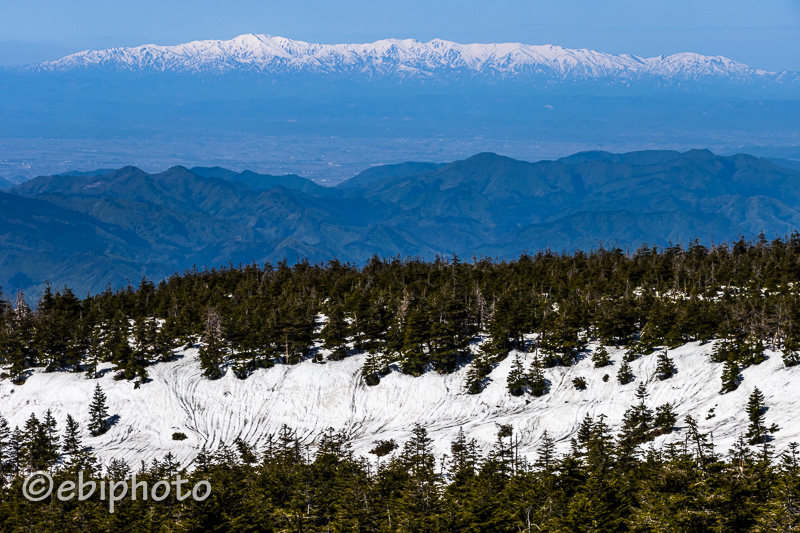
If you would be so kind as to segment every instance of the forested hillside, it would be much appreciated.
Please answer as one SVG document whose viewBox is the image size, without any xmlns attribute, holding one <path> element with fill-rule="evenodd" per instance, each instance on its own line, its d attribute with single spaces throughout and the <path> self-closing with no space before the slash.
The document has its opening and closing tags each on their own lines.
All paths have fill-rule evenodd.
<svg viewBox="0 0 800 533">
<path fill-rule="evenodd" d="M 254 369 L 298 362 L 305 358 L 338 360 L 359 352 L 370 354 L 362 373 L 368 385 L 377 384 L 393 362 L 406 374 L 417 375 L 430 371 L 448 373 L 471 360 L 470 392 L 479 393 L 493 365 L 514 349 L 538 352 L 541 366 L 573 365 L 589 340 L 628 348 L 628 358 L 693 341 L 723 340 L 713 357 L 730 365 L 727 385 L 735 388 L 737 369 L 761 362 L 765 346 L 783 350 L 787 365 L 797 364 L 800 327 L 798 292 L 800 277 L 800 234 L 794 233 L 785 239 L 744 241 L 707 248 L 698 243 L 661 249 L 644 246 L 629 255 L 618 249 L 560 254 L 548 251 L 510 261 L 439 259 L 435 261 L 373 259 L 363 268 L 339 262 L 233 266 L 216 270 L 190 270 L 153 285 L 149 280 L 81 299 L 68 288 L 48 288 L 33 310 L 20 291 L 14 304 L 3 303 L 2 360 L 8 378 L 22 383 L 30 367 L 92 374 L 97 363 L 111 361 L 119 378 L 146 381 L 148 364 L 170 357 L 171 349 L 180 344 L 201 343 L 200 357 L 205 374 L 213 380 L 228 370 L 244 380 Z M 481 334 L 487 339 L 474 359 L 467 347 Z"/>
<path fill-rule="evenodd" d="M 0 195 L 0 284 L 12 293 L 21 288 L 40 295 L 47 280 L 55 286 L 69 285 L 79 295 L 143 278 L 158 280 L 195 266 L 200 269 L 217 265 L 287 260 L 292 264 L 306 257 L 313 263 L 333 258 L 363 266 L 372 256 L 434 259 L 437 255 L 511 258 L 548 247 L 559 252 L 617 247 L 631 252 L 645 243 L 662 246 L 698 240 L 705 245 L 743 235 L 751 239 L 762 231 L 783 236 L 800 226 L 800 173 L 748 155 L 720 157 L 702 149 L 686 152 L 654 151 L 623 154 L 588 152 L 555 161 L 526 162 L 486 153 L 444 165 L 413 163 L 372 168 L 335 188 L 324 188 L 298 176 L 272 176 L 214 168 L 175 168 L 153 175 L 129 166 L 109 173 L 39 177 Z"/>
</svg>

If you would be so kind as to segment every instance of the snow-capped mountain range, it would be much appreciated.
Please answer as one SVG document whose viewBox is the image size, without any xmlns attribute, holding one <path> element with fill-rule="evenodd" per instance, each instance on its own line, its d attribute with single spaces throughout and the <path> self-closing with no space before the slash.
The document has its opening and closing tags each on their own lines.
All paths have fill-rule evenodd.
<svg viewBox="0 0 800 533">
<path fill-rule="evenodd" d="M 558 80 L 615 78 L 619 79 L 656 78 L 671 80 L 727 79 L 745 81 L 781 75 L 756 69 L 721 56 L 706 56 L 690 53 L 644 58 L 625 54 L 616 55 L 585 49 L 576 50 L 550 45 L 539 46 L 516 43 L 488 44 L 463 44 L 437 39 L 425 43 L 410 39 L 387 39 L 365 44 L 317 44 L 266 35 L 245 34 L 230 40 L 204 40 L 173 46 L 144 45 L 136 47 L 85 51 L 34 66 L 38 71 L 60 71 L 95 68 L 108 71 L 157 72 L 222 74 L 233 71 L 247 71 L 268 74 L 301 73 L 330 74 L 361 74 L 370 77 L 389 77 L 419 79 L 431 78 L 443 74 L 456 73 L 493 78 L 526 77 L 541 77 Z"/>
</svg>

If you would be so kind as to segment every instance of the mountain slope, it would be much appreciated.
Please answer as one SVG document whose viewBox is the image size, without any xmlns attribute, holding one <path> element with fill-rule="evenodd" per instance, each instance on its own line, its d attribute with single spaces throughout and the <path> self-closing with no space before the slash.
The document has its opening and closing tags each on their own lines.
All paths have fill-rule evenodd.
<svg viewBox="0 0 800 533">
<path fill-rule="evenodd" d="M 152 175 L 130 166 L 101 176 L 87 175 L 40 177 L 14 187 L 6 202 L 27 197 L 26 217 L 14 215 L 18 206 L 3 213 L 6 256 L 0 264 L 0 285 L 8 291 L 41 288 L 46 281 L 94 291 L 145 275 L 157 280 L 189 267 L 310 258 L 311 262 L 337 259 L 361 264 L 373 256 L 512 256 L 547 248 L 559 251 L 615 246 L 634 250 L 643 244 L 664 245 L 697 239 L 706 243 L 737 239 L 739 235 L 785 235 L 800 227 L 800 173 L 751 156 L 719 157 L 703 149 L 686 152 L 582 153 L 560 160 L 531 163 L 486 153 L 444 165 L 412 163 L 371 168 L 338 188 L 324 188 L 296 176 L 268 176 L 215 169 L 198 169 L 196 173 L 180 166 Z M 30 259 L 21 250 L 28 241 L 49 252 Z M 70 223 L 82 224 L 76 234 L 88 236 L 77 243 L 70 234 Z M 119 245 L 131 241 L 123 251 Z"/>
<path fill-rule="evenodd" d="M 13 426 L 22 426 L 33 411 L 39 418 L 50 408 L 61 429 L 69 413 L 86 429 L 93 388 L 99 383 L 108 397 L 109 414 L 120 416 L 108 433 L 96 438 L 83 434 L 84 443 L 92 446 L 106 465 L 114 457 L 134 465 L 172 453 L 185 465 L 190 464 L 203 447 L 211 450 L 240 438 L 261 450 L 284 423 L 297 430 L 297 434 L 306 444 L 316 440 L 328 427 L 343 431 L 352 439 L 355 452 L 366 457 L 377 439 L 407 441 L 414 423 L 426 426 L 438 457 L 447 452 L 460 427 L 486 452 L 493 446 L 499 424 L 511 424 L 519 441 L 519 452 L 533 461 L 544 431 L 556 440 L 558 452 L 567 452 L 585 415 L 604 415 L 614 434 L 620 430 L 625 409 L 638 402 L 634 395 L 639 382 L 647 383 L 650 409 L 672 402 L 681 427 L 685 414 L 697 419 L 702 432 L 712 434 L 717 451 L 725 453 L 748 426 L 746 407 L 748 396 L 756 385 L 764 393 L 768 407 L 767 422 L 781 427 L 773 442 L 778 452 L 800 438 L 800 425 L 797 420 L 798 399 L 792 387 L 800 377 L 800 367 L 785 368 L 778 353 L 767 351 L 768 361 L 743 370 L 743 384 L 734 392 L 719 394 L 723 364 L 708 363 L 712 345 L 692 343 L 670 351 L 678 371 L 675 376 L 662 382 L 654 378 L 657 354 L 645 356 L 630 364 L 637 381 L 620 386 L 613 377 L 616 367 L 594 368 L 588 356 L 572 366 L 544 370 L 552 388 L 542 397 L 512 397 L 505 388 L 513 357 L 508 357 L 491 373 L 489 386 L 478 396 L 463 392 L 468 366 L 448 376 L 429 372 L 417 378 L 393 372 L 374 387 L 366 387 L 359 375 L 365 356 L 355 356 L 342 361 L 316 364 L 308 360 L 297 365 L 258 370 L 246 380 L 238 380 L 229 372 L 220 380 L 210 381 L 202 376 L 195 348 L 183 352 L 178 360 L 149 367 L 151 381 L 136 389 L 129 381 L 115 381 L 109 371 L 98 380 L 88 380 L 82 375 L 36 370 L 22 387 L 0 379 L 0 413 Z M 680 429 L 653 442 L 656 449 L 670 442 L 683 443 L 686 429 Z M 589 385 L 585 391 L 576 390 L 571 380 L 581 375 Z M 179 443 L 169 439 L 174 431 L 184 432 L 189 438 Z M 612 360 L 620 361 L 623 350 L 610 349 Z M 604 374 L 613 374 L 607 383 L 602 380 Z M 533 354 L 522 354 L 529 363 Z"/>
</svg>

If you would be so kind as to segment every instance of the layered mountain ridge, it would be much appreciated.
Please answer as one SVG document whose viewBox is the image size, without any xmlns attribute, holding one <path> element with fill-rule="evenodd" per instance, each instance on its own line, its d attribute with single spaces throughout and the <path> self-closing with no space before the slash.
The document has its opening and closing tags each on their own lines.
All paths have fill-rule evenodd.
<svg viewBox="0 0 800 533">
<path fill-rule="evenodd" d="M 733 241 L 743 235 L 753 239 L 762 232 L 783 236 L 800 227 L 800 173 L 748 155 L 721 157 L 703 149 L 684 152 L 650 151 L 621 154 L 586 152 L 555 161 L 528 163 L 488 152 L 448 164 L 412 163 L 374 167 L 334 188 L 322 187 L 296 175 L 272 176 L 214 168 L 174 168 L 153 175 L 131 166 L 108 173 L 40 177 L 0 193 L 0 284 L 6 292 L 41 289 L 48 280 L 55 285 L 66 284 L 80 292 L 101 290 L 109 283 L 115 286 L 146 276 L 156 281 L 184 269 L 253 262 L 339 259 L 360 264 L 376 254 L 384 257 L 489 256 L 510 258 L 548 248 L 558 251 L 586 250 L 602 246 L 635 249 L 644 243 L 662 246 L 676 243 Z"/>
<path fill-rule="evenodd" d="M 644 77 L 678 80 L 712 78 L 726 78 L 738 81 L 751 81 L 757 79 L 777 79 L 779 75 L 750 67 L 724 57 L 685 53 L 647 58 L 624 54 L 616 55 L 585 49 L 570 49 L 552 45 L 540 46 L 516 43 L 464 44 L 438 39 L 425 43 L 412 39 L 386 39 L 364 44 L 316 44 L 268 35 L 245 34 L 230 40 L 206 40 L 171 46 L 146 45 L 135 47 L 85 51 L 32 67 L 44 71 L 59 71 L 96 68 L 114 71 L 191 73 L 221 74 L 233 71 L 252 71 L 267 74 L 302 72 L 321 74 L 340 74 L 423 79 L 454 72 L 493 78 L 536 76 L 560 80 L 576 78 L 592 79 L 607 78 L 634 79 Z"/>
</svg>

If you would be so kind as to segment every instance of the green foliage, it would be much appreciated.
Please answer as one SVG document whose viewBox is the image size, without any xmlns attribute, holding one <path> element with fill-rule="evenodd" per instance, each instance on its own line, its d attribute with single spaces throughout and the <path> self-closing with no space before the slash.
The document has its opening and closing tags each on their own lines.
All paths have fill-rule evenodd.
<svg viewBox="0 0 800 533">
<path fill-rule="evenodd" d="M 108 427 L 108 411 L 106 403 L 106 396 L 98 383 L 94 391 L 91 403 L 89 407 L 89 414 L 90 420 L 88 428 L 93 436 L 101 435 L 107 431 Z"/>
<path fill-rule="evenodd" d="M 618 371 L 617 376 L 617 381 L 622 385 L 630 383 L 636 378 L 632 371 L 628 362 L 624 360 Z"/>
<path fill-rule="evenodd" d="M 658 430 L 659 435 L 671 432 L 677 422 L 678 418 L 671 404 L 667 403 L 657 407 L 655 415 L 654 425 Z"/>
<path fill-rule="evenodd" d="M 507 378 L 507 387 L 512 396 L 521 396 L 526 390 L 528 385 L 528 381 L 524 367 L 518 354 L 516 354 Z"/>
<path fill-rule="evenodd" d="M 528 373 L 527 380 L 530 392 L 534 396 L 539 397 L 547 394 L 549 388 L 549 384 L 544 375 L 541 362 L 537 355 L 534 360 Z"/>
<path fill-rule="evenodd" d="M 599 368 L 607 366 L 611 364 L 610 356 L 606 347 L 601 345 L 598 349 L 593 352 L 591 358 L 593 362 L 595 368 Z"/>
<path fill-rule="evenodd" d="M 587 384 L 584 378 L 580 376 L 575 378 L 571 381 L 577 390 L 586 390 L 587 386 Z"/>
<path fill-rule="evenodd" d="M 765 444 L 770 438 L 769 433 L 779 429 L 774 425 L 768 429 L 765 424 L 765 414 L 768 408 L 765 403 L 765 398 L 762 392 L 756 387 L 751 394 L 748 399 L 746 410 L 749 422 L 747 433 L 744 435 L 750 444 Z"/>
<path fill-rule="evenodd" d="M 784 341 L 782 354 L 782 358 L 786 367 L 791 367 L 800 364 L 800 340 L 793 335 L 789 335 Z"/>
<path fill-rule="evenodd" d="M 726 360 L 724 366 L 722 376 L 722 387 L 720 392 L 723 393 L 730 392 L 737 389 L 741 381 L 740 369 L 738 364 L 734 361 Z"/>
<path fill-rule="evenodd" d="M 666 350 L 658 355 L 656 371 L 656 377 L 660 380 L 665 380 L 673 376 L 676 370 L 673 360 L 669 358 Z"/>
</svg>

